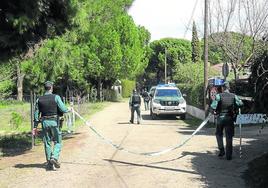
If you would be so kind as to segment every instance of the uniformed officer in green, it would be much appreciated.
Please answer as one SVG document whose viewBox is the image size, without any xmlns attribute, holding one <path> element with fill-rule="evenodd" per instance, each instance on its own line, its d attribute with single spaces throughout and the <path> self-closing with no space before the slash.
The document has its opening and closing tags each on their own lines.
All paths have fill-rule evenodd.
<svg viewBox="0 0 268 188">
<path fill-rule="evenodd" d="M 55 166 L 55 168 L 60 168 L 59 157 L 61 151 L 62 145 L 62 137 L 61 132 L 59 126 L 59 113 L 65 113 L 69 112 L 69 111 L 62 101 L 60 96 L 52 94 L 53 90 L 53 83 L 48 80 L 45 84 L 45 94 L 37 99 L 35 107 L 34 120 L 35 120 L 33 133 L 35 132 L 39 121 L 42 125 L 43 139 L 45 151 L 47 163 L 47 170 L 53 170 Z M 54 143 L 54 148 L 52 148 L 52 140 Z"/>
<path fill-rule="evenodd" d="M 137 123 L 140 124 L 140 112 L 141 98 L 139 94 L 138 94 L 136 89 L 134 89 L 133 92 L 132 96 L 130 97 L 129 104 L 131 111 L 131 116 L 130 123 L 134 123 L 134 114 L 136 110 L 137 116 Z"/>
<path fill-rule="evenodd" d="M 212 102 L 211 107 L 213 111 L 213 112 L 217 114 L 217 119 L 216 136 L 219 152 L 218 156 L 222 158 L 225 154 L 225 152 L 223 142 L 223 129 L 225 129 L 226 143 L 226 157 L 227 161 L 232 159 L 232 153 L 233 147 L 232 143 L 234 134 L 234 132 L 235 110 L 239 107 L 243 105 L 243 103 L 239 98 L 239 97 L 234 94 L 229 92 L 229 84 L 228 82 L 224 82 L 223 87 L 223 92 L 216 95 L 215 100 Z"/>
</svg>

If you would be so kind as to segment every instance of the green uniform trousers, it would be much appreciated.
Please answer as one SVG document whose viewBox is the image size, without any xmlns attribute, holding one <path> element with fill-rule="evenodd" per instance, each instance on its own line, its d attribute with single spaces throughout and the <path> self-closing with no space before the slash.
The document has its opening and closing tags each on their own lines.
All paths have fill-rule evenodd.
<svg viewBox="0 0 268 188">
<path fill-rule="evenodd" d="M 45 151 L 46 159 L 48 162 L 52 157 L 58 161 L 62 146 L 62 135 L 58 125 L 57 126 L 57 121 L 53 120 L 44 120 L 42 123 L 43 139 Z M 54 147 L 52 147 L 52 142 L 54 142 Z"/>
<path fill-rule="evenodd" d="M 131 107 L 131 120 L 130 120 L 133 124 L 134 120 L 134 114 L 136 110 L 137 116 L 137 123 L 140 123 L 140 106 L 138 105 L 136 106 Z"/>
<path fill-rule="evenodd" d="M 233 143 L 234 129 L 234 125 L 233 118 L 227 115 L 219 115 L 217 119 L 216 136 L 219 150 L 224 150 L 223 139 L 223 129 L 225 129 L 226 143 L 226 156 L 228 157 L 232 157 L 233 146 L 232 141 Z"/>
</svg>

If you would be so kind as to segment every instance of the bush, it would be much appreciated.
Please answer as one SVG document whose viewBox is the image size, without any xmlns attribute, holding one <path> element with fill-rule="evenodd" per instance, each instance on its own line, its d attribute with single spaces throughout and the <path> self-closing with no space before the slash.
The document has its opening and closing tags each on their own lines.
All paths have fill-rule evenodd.
<svg viewBox="0 0 268 188">
<path fill-rule="evenodd" d="M 122 98 L 120 94 L 114 90 L 112 89 L 108 89 L 110 90 L 104 90 L 104 94 L 103 92 L 104 98 L 105 100 L 113 102 L 117 102 L 121 101 Z"/>
<path fill-rule="evenodd" d="M 180 87 L 181 92 L 187 95 L 186 98 L 187 104 L 202 108 L 203 102 L 203 83 L 198 83 L 200 84 L 192 85 L 182 84 L 178 84 L 179 89 Z"/>
<path fill-rule="evenodd" d="M 187 103 L 198 107 L 202 105 L 203 83 L 203 79 L 204 75 L 203 73 L 204 67 L 203 69 L 203 64 L 199 63 L 188 63 L 184 64 L 178 64 L 176 68 L 175 78 L 179 84 L 178 85 L 182 92 L 183 93 L 187 94 Z"/>
<path fill-rule="evenodd" d="M 23 101 L 11 100 L 0 100 L 0 106 L 4 106 L 15 105 L 21 105 L 25 103 Z"/>
<path fill-rule="evenodd" d="M 0 64 L 0 95 L 0 99 L 4 99 L 9 97 L 15 89 L 16 87 L 15 83 L 12 76 L 14 73 L 14 66 L 11 64 L 6 63 L 1 61 Z"/>
<path fill-rule="evenodd" d="M 122 80 L 122 97 L 126 98 L 131 96 L 133 89 L 135 89 L 136 85 L 135 81 L 127 80 Z"/>
<path fill-rule="evenodd" d="M 11 95 L 13 90 L 14 90 L 15 84 L 11 81 L 13 80 L 7 80 L 3 81 L 0 81 L 0 99 L 9 98 L 7 97 Z"/>
<path fill-rule="evenodd" d="M 203 97 L 204 67 L 202 63 L 191 63 L 181 64 L 182 63 L 178 64 L 176 68 L 175 79 L 176 82 L 179 83 L 178 85 L 182 92 L 183 93 L 187 94 L 187 103 L 197 107 L 202 107 L 203 101 Z M 210 76 L 218 74 L 210 70 L 209 74 Z"/>
<path fill-rule="evenodd" d="M 16 112 L 12 112 L 11 114 L 11 118 L 10 123 L 12 127 L 12 128 L 17 129 L 18 129 L 18 127 L 22 124 L 22 120 L 23 120 L 22 116 Z"/>
</svg>

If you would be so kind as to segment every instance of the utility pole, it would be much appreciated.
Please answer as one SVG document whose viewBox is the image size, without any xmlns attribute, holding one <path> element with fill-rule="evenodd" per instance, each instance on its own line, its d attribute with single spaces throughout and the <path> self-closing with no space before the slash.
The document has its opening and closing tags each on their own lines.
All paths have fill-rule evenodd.
<svg viewBox="0 0 268 188">
<path fill-rule="evenodd" d="M 208 0 L 205 0 L 205 5 L 204 28 L 204 88 L 203 93 L 204 99 L 203 97 L 204 103 L 204 108 L 205 112 L 207 111 L 206 96 L 206 92 L 208 84 Z"/>
<path fill-rule="evenodd" d="M 167 60 L 166 51 L 166 47 L 165 49 L 165 84 L 167 84 Z"/>
</svg>

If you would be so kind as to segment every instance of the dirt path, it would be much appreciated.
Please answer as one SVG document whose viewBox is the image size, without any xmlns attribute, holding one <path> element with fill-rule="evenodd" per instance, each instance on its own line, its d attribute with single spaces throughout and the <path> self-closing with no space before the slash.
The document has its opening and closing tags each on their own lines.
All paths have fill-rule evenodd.
<svg viewBox="0 0 268 188">
<path fill-rule="evenodd" d="M 231 161 L 221 160 L 216 157 L 216 145 L 214 133 L 214 129 L 204 129 L 200 133 L 184 146 L 181 148 L 161 156 L 151 157 L 133 155 L 118 151 L 100 140 L 88 127 L 81 127 L 78 131 L 74 138 L 65 140 L 61 159 L 62 167 L 56 171 L 46 171 L 44 167 L 44 156 L 42 147 L 38 147 L 31 152 L 18 156 L 3 158 L 0 161 L 0 187 L 98 187 L 138 187 L 184 187 L 188 188 L 197 187 L 245 187 L 241 174 L 247 167 L 247 162 L 262 154 L 264 149 L 263 146 L 268 144 L 268 132 L 265 128 L 261 135 L 257 136 L 257 127 L 249 127 L 244 129 L 243 133 L 246 138 L 243 140 L 244 148 L 244 159 L 239 159 L 239 153 L 238 149 L 239 139 L 235 137 L 234 159 Z M 176 144 L 192 133 L 193 129 L 185 126 L 183 121 L 174 119 L 150 120 L 148 112 L 142 111 L 143 117 L 142 125 L 128 125 L 129 115 L 128 103 L 115 103 L 94 115 L 90 121 L 99 132 L 120 145 L 132 150 L 144 152 L 159 150 Z"/>
</svg>

